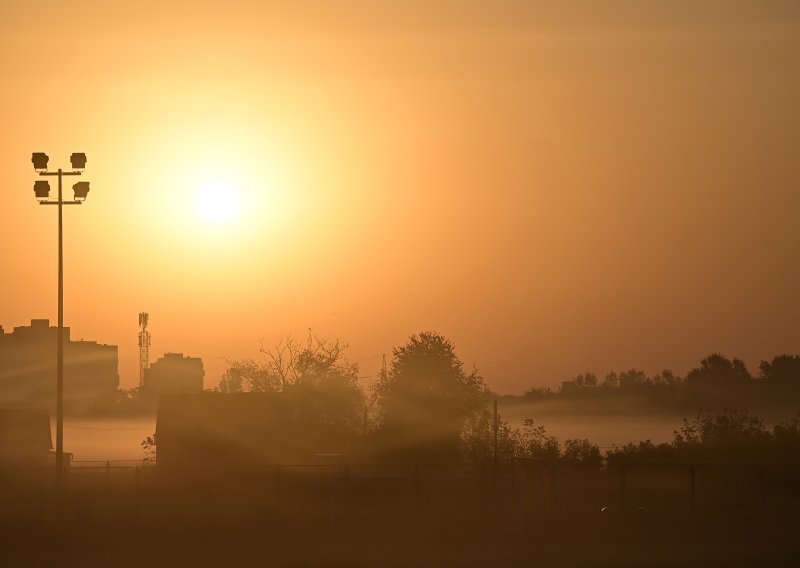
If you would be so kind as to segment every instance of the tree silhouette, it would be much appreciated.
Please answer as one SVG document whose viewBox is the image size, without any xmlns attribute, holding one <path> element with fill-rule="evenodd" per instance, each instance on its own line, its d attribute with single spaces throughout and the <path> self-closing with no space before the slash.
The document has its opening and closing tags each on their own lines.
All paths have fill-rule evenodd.
<svg viewBox="0 0 800 568">
<path fill-rule="evenodd" d="M 337 338 L 328 338 L 318 336 L 310 332 L 304 344 L 290 336 L 280 340 L 271 348 L 261 347 L 263 361 L 259 363 L 253 360 L 233 361 L 221 380 L 217 390 L 227 393 L 245 392 L 282 393 L 286 405 L 291 407 L 295 418 L 301 423 L 312 424 L 330 429 L 330 435 L 349 435 L 361 431 L 363 410 L 365 405 L 364 395 L 358 383 L 358 366 L 344 357 L 348 344 Z"/>
<path fill-rule="evenodd" d="M 776 356 L 770 361 L 762 361 L 759 367 L 760 371 L 760 378 L 764 381 L 764 385 L 770 392 L 779 396 L 790 394 L 795 394 L 800 392 L 800 356 L 785 355 Z"/>
<path fill-rule="evenodd" d="M 486 387 L 476 371 L 467 374 L 450 341 L 435 332 L 422 332 L 409 338 L 406 344 L 393 350 L 393 360 L 388 374 L 380 379 L 373 390 L 379 413 L 379 428 L 389 449 L 422 461 L 449 459 L 457 459 L 461 433 L 466 419 L 481 408 L 481 394 Z"/>
<path fill-rule="evenodd" d="M 465 420 L 461 435 L 461 443 L 463 456 L 472 463 L 489 463 L 493 460 L 494 452 L 494 415 L 487 407 L 480 410 L 468 416 Z M 510 427 L 507 421 L 498 418 L 497 431 L 498 456 L 519 456 L 522 436 L 520 429 Z"/>
<path fill-rule="evenodd" d="M 765 428 L 761 419 L 738 409 L 726 409 L 719 414 L 708 414 L 701 412 L 691 421 L 684 419 L 683 425 L 675 434 L 674 446 L 681 455 L 692 458 L 704 458 L 750 460 L 762 458 L 771 451 L 771 434 Z"/>
<path fill-rule="evenodd" d="M 612 372 L 608 373 L 601 384 L 602 387 L 607 388 L 615 388 L 619 387 L 620 381 L 619 383 L 619 378 L 613 370 Z"/>
<path fill-rule="evenodd" d="M 619 387 L 629 389 L 638 387 L 650 383 L 644 372 L 633 369 L 623 372 L 619 376 Z"/>
<path fill-rule="evenodd" d="M 715 388 L 721 387 L 726 388 L 733 388 L 747 385 L 752 382 L 752 378 L 743 361 L 737 358 L 730 360 L 718 353 L 714 353 L 703 359 L 700 367 L 694 369 L 688 373 L 686 379 L 689 384 Z"/>
<path fill-rule="evenodd" d="M 568 464 L 600 467 L 602 463 L 602 457 L 598 447 L 588 439 L 569 439 L 564 441 L 564 446 L 562 454 L 562 461 Z"/>
<path fill-rule="evenodd" d="M 773 429 L 773 437 L 776 455 L 782 459 L 800 455 L 800 411 L 790 421 L 777 424 Z"/>
</svg>

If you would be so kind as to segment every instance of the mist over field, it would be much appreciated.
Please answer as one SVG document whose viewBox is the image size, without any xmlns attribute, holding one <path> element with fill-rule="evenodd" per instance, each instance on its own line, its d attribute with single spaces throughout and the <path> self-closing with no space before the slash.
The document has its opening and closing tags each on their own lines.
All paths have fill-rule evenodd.
<svg viewBox="0 0 800 568">
<path fill-rule="evenodd" d="M 155 430 L 156 422 L 154 417 L 144 418 L 106 419 L 101 418 L 83 419 L 69 419 L 65 421 L 65 445 L 73 456 L 73 460 L 78 461 L 134 460 L 141 461 L 145 455 L 140 443 L 148 436 L 152 435 Z M 55 424 L 51 425 L 53 438 L 55 438 Z"/>
<path fill-rule="evenodd" d="M 626 416 L 602 414 L 598 415 L 565 415 L 543 405 L 514 405 L 507 407 L 500 406 L 501 416 L 515 427 L 521 427 L 526 419 L 534 419 L 536 424 L 544 426 L 548 433 L 562 440 L 570 438 L 585 438 L 594 441 L 603 451 L 630 442 L 649 439 L 656 443 L 672 441 L 674 431 L 681 423 L 684 416 L 677 415 L 635 416 Z M 135 460 L 140 460 L 145 456 L 140 442 L 155 432 L 156 422 L 154 418 L 119 420 L 115 419 L 69 420 L 65 423 L 65 443 L 77 461 Z"/>
<path fill-rule="evenodd" d="M 526 420 L 533 420 L 536 426 L 543 426 L 549 434 L 561 440 L 578 438 L 592 440 L 603 452 L 628 443 L 649 440 L 657 444 L 671 442 L 675 432 L 682 424 L 684 418 L 691 419 L 696 413 L 669 412 L 665 413 L 643 413 L 634 409 L 627 413 L 615 411 L 598 413 L 595 408 L 580 412 L 576 405 L 564 402 L 532 403 L 500 402 L 498 406 L 501 417 L 513 427 L 521 428 Z M 77 461 L 142 460 L 145 454 L 141 444 L 144 439 L 154 433 L 156 428 L 155 416 L 139 418 L 113 419 L 96 418 L 67 420 L 65 424 L 65 442 Z M 770 427 L 792 418 L 792 412 L 784 410 L 765 415 L 765 424 Z"/>
<path fill-rule="evenodd" d="M 578 402 L 570 401 L 546 402 L 534 403 L 501 401 L 498 406 L 501 417 L 514 427 L 521 427 L 527 419 L 532 419 L 537 426 L 544 426 L 547 433 L 561 440 L 575 438 L 588 439 L 598 445 L 601 450 L 609 451 L 629 443 L 650 440 L 655 444 L 668 443 L 674 439 L 675 433 L 683 424 L 684 419 L 692 420 L 702 408 L 692 412 L 668 410 L 658 412 L 644 411 L 633 406 L 609 408 L 603 411 L 594 405 L 587 407 Z M 786 409 L 768 409 L 765 413 L 755 412 L 764 419 L 765 426 L 771 427 L 780 422 L 790 420 L 796 412 Z"/>
</svg>

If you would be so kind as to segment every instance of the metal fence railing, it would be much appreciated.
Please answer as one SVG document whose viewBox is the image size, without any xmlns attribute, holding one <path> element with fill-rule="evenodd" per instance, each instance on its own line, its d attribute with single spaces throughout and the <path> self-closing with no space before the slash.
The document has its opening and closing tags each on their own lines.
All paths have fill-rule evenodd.
<svg viewBox="0 0 800 568">
<path fill-rule="evenodd" d="M 249 467 L 164 469 L 149 461 L 121 460 L 70 463 L 66 479 L 66 511 L 74 518 L 99 518 L 239 516 L 319 519 L 323 524 L 345 519 L 379 519 L 408 514 L 441 515 L 465 519 L 499 513 L 522 527 L 528 520 L 555 514 L 592 514 L 601 512 L 645 512 L 649 514 L 682 515 L 737 510 L 800 510 L 800 466 L 796 464 L 740 463 L 625 462 L 603 467 L 514 458 L 498 464 L 289 464 Z M 55 474 L 52 468 L 0 468 L 0 519 L 39 519 L 54 515 Z"/>
</svg>

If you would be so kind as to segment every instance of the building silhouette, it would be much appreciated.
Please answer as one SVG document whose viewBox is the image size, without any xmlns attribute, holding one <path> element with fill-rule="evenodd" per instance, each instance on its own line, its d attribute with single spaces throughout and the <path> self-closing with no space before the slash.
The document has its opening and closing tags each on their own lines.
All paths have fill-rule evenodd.
<svg viewBox="0 0 800 568">
<path fill-rule="evenodd" d="M 2 409 L 0 411 L 0 467 L 33 467 L 50 465 L 50 459 L 52 443 L 49 414 L 46 409 Z"/>
<path fill-rule="evenodd" d="M 204 370 L 202 359 L 194 357 L 185 356 L 181 353 L 167 353 L 149 366 L 144 373 L 143 390 L 150 394 L 168 394 L 202 392 L 203 388 Z"/>
<path fill-rule="evenodd" d="M 6 333 L 0 325 L 0 407 L 40 407 L 55 408 L 56 386 L 57 327 L 50 325 L 48 319 L 33 319 L 30 326 L 15 327 L 12 333 Z M 118 347 L 85 340 L 73 341 L 70 337 L 70 328 L 64 327 L 64 408 L 69 411 L 80 411 L 88 409 L 101 396 L 112 393 L 119 387 L 118 360 Z"/>
</svg>

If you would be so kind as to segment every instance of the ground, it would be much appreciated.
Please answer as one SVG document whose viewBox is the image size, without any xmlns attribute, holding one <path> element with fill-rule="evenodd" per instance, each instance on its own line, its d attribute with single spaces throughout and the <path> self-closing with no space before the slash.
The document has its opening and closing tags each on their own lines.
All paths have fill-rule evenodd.
<svg viewBox="0 0 800 568">
<path fill-rule="evenodd" d="M 632 515 L 609 518 L 602 515 L 540 519 L 520 531 L 490 524 L 480 527 L 442 525 L 432 518 L 390 527 L 353 526 L 325 527 L 314 525 L 287 527 L 273 522 L 252 523 L 188 521 L 143 524 L 139 522 L 109 523 L 72 523 L 64 531 L 51 521 L 7 526 L 3 529 L 1 565 L 7 567 L 61 566 L 66 567 L 140 567 L 257 566 L 295 568 L 429 566 L 433 567 L 566 566 L 794 566 L 800 562 L 800 548 L 790 516 L 732 514 L 683 518 L 651 518 Z"/>
</svg>

